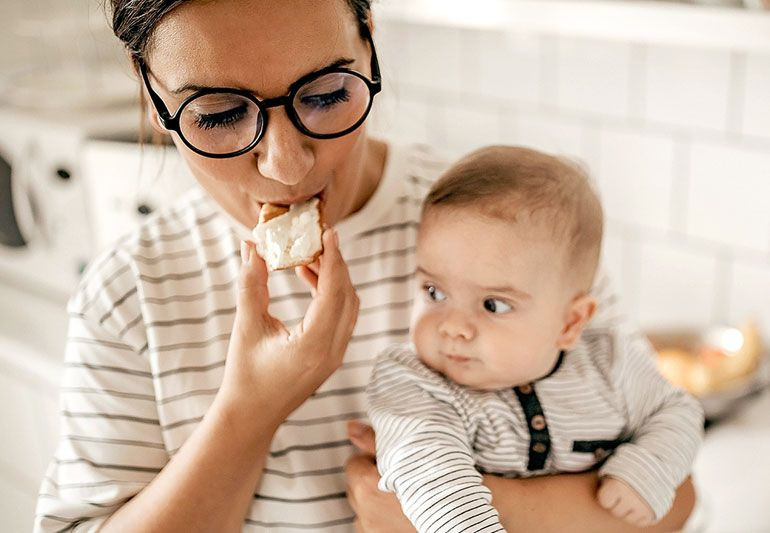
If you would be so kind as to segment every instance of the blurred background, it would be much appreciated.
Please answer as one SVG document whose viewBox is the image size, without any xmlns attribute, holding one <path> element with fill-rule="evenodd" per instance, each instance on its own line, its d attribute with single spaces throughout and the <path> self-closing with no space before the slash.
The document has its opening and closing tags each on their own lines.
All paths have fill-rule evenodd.
<svg viewBox="0 0 770 533">
<path fill-rule="evenodd" d="M 709 415 L 707 438 L 696 463 L 695 478 L 704 504 L 696 522 L 697 530 L 720 533 L 770 532 L 770 400 L 767 359 L 770 331 L 770 14 L 763 0 L 706 0 L 697 3 L 571 0 L 376 0 L 375 35 L 386 85 L 368 125 L 373 133 L 398 143 L 423 142 L 454 156 L 489 143 L 523 144 L 583 161 L 598 184 L 607 214 L 605 265 L 627 311 L 650 334 L 660 352 L 661 368 L 670 379 L 699 395 Z M 0 436 L 0 532 L 30 530 L 36 493 L 57 436 L 57 385 L 66 334 L 66 302 L 91 256 L 193 183 L 173 148 L 137 142 L 143 134 L 137 84 L 98 0 L 2 0 L 0 7 Z"/>
</svg>

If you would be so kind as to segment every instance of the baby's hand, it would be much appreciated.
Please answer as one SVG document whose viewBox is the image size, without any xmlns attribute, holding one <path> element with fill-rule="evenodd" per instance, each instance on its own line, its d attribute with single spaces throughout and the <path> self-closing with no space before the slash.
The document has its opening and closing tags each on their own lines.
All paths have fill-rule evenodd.
<svg viewBox="0 0 770 533">
<path fill-rule="evenodd" d="M 604 477 L 601 481 L 597 496 L 599 503 L 616 517 L 624 520 L 638 527 L 645 527 L 654 523 L 655 519 L 654 513 L 647 503 L 640 497 L 638 493 L 623 482 L 617 479 L 610 477 Z"/>
</svg>

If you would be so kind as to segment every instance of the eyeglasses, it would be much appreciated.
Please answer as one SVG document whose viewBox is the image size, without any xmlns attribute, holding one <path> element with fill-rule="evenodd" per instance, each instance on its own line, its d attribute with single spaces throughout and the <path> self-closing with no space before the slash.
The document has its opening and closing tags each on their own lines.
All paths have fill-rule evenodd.
<svg viewBox="0 0 770 533">
<path fill-rule="evenodd" d="M 251 150 L 259 143 L 268 125 L 267 109 L 283 106 L 293 124 L 303 134 L 315 139 L 329 139 L 343 136 L 353 131 L 362 124 L 371 110 L 374 95 L 382 90 L 379 66 L 371 35 L 367 32 L 366 38 L 371 47 L 371 80 L 358 72 L 344 67 L 329 67 L 302 77 L 291 85 L 287 95 L 261 101 L 249 91 L 225 88 L 208 88 L 197 91 L 182 102 L 174 114 L 170 113 L 160 96 L 152 89 L 145 63 L 140 59 L 139 65 L 143 81 L 164 128 L 176 132 L 187 147 L 201 155 L 213 158 L 226 158 L 238 156 Z"/>
</svg>

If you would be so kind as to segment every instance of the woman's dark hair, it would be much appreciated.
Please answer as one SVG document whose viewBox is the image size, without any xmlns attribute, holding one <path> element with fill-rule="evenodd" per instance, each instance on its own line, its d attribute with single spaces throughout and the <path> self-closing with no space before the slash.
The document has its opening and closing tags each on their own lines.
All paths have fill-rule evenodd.
<svg viewBox="0 0 770 533">
<path fill-rule="evenodd" d="M 192 0 L 109 0 L 113 32 L 122 41 L 129 52 L 134 63 L 144 58 L 147 51 L 148 44 L 157 25 L 163 17 L 181 5 Z M 358 22 L 360 37 L 365 38 L 368 32 L 367 27 L 370 18 L 371 0 L 345 0 Z"/>
</svg>

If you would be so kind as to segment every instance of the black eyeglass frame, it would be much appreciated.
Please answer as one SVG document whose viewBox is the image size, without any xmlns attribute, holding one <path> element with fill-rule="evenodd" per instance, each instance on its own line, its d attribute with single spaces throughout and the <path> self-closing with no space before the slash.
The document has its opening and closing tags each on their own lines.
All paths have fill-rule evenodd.
<svg viewBox="0 0 770 533">
<path fill-rule="evenodd" d="M 379 64 L 372 37 L 367 27 L 365 37 L 371 48 L 371 79 L 357 71 L 343 67 L 328 67 L 304 76 L 292 83 L 287 94 L 283 96 L 269 99 L 261 100 L 248 90 L 225 88 L 208 88 L 197 91 L 184 100 L 172 116 L 161 97 L 151 86 L 145 62 L 140 57 L 138 63 L 144 84 L 159 117 L 161 125 L 167 130 L 176 132 L 185 145 L 194 152 L 205 157 L 220 159 L 239 156 L 252 150 L 263 137 L 268 125 L 268 109 L 283 106 L 295 127 L 306 136 L 317 139 L 328 139 L 341 137 L 350 133 L 359 127 L 364 122 L 371 110 L 375 95 L 381 91 L 382 87 Z M 234 152 L 219 154 L 204 151 L 191 144 L 182 132 L 180 125 L 180 116 L 186 106 L 191 102 L 201 96 L 220 93 L 234 94 L 248 99 L 256 105 L 263 119 L 261 130 L 257 131 L 253 140 L 245 147 Z M 329 134 L 318 134 L 307 129 L 301 121 L 293 105 L 294 99 L 300 88 L 311 81 L 329 73 L 343 73 L 355 76 L 365 82 L 370 92 L 368 106 L 358 121 L 343 131 Z"/>
</svg>

